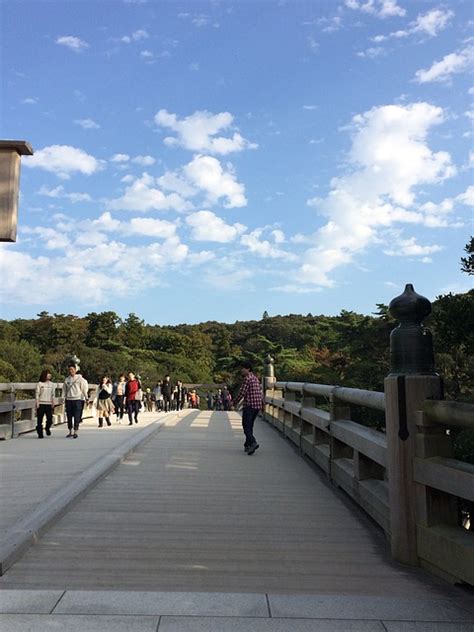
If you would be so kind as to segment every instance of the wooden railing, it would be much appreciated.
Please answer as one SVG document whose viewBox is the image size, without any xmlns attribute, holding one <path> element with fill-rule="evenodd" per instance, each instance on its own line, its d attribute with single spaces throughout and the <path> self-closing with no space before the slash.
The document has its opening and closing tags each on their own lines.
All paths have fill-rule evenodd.
<svg viewBox="0 0 474 632">
<path fill-rule="evenodd" d="M 474 583 L 474 531 L 468 530 L 468 521 L 463 526 L 460 519 L 460 503 L 474 501 L 474 466 L 453 458 L 452 434 L 447 430 L 457 427 L 474 429 L 474 405 L 440 401 L 424 400 L 416 413 L 416 434 L 407 442 L 416 447 L 410 463 L 401 463 L 398 443 L 399 421 L 394 432 L 379 431 L 351 420 L 351 406 L 385 411 L 386 407 L 394 407 L 393 402 L 385 402 L 386 393 L 319 384 L 275 381 L 274 377 L 266 377 L 264 418 L 297 446 L 300 451 L 320 467 L 334 484 L 341 488 L 382 527 L 391 542 L 395 559 L 399 559 L 400 541 L 410 535 L 398 533 L 401 513 L 406 505 L 414 508 L 415 557 L 407 563 L 417 563 L 453 582 Z M 399 480 L 406 471 L 411 472 L 411 485 L 400 485 Z M 414 497 L 407 499 L 400 496 L 400 489 Z M 393 424 L 393 414 L 386 422 Z"/>
<path fill-rule="evenodd" d="M 0 439 L 7 439 L 32 430 L 36 427 L 36 414 L 34 394 L 37 383 L 0 383 Z M 62 391 L 64 383 L 55 383 L 55 402 L 53 412 L 53 425 L 64 423 L 65 419 L 64 400 Z M 89 399 L 93 398 L 97 389 L 97 385 L 89 384 Z M 86 418 L 92 415 L 92 411 L 86 407 L 83 417 Z"/>
</svg>

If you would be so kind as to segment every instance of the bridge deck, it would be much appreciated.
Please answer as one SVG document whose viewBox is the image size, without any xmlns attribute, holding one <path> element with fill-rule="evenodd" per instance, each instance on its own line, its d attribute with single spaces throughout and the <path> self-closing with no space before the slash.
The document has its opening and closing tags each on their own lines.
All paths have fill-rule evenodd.
<svg viewBox="0 0 474 632">
<path fill-rule="evenodd" d="M 162 591 L 192 591 L 300 593 L 433 598 L 457 596 L 452 588 L 421 571 L 402 567 L 389 559 L 387 546 L 381 533 L 366 517 L 309 465 L 271 428 L 262 422 L 257 422 L 256 433 L 262 447 L 251 457 L 243 453 L 240 417 L 234 413 L 213 413 L 193 411 L 168 421 L 161 431 L 140 447 L 49 530 L 0 580 L 0 589 L 100 589 Z"/>
</svg>

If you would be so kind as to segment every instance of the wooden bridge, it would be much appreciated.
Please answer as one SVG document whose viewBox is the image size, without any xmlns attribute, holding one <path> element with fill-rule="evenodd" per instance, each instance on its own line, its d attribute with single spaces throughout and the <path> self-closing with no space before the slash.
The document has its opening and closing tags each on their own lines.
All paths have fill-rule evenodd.
<svg viewBox="0 0 474 632">
<path fill-rule="evenodd" d="M 0 630 L 111 630 L 303 632 L 313 631 L 474 632 L 474 536 L 470 526 L 474 496 L 474 467 L 452 458 L 453 429 L 474 427 L 474 406 L 441 400 L 440 379 L 433 371 L 397 373 L 397 355 L 383 393 L 328 385 L 277 381 L 271 360 L 264 380 L 266 408 L 255 429 L 260 448 L 252 457 L 244 453 L 240 415 L 236 413 L 187 410 L 176 413 L 143 413 L 137 426 L 118 425 L 98 430 L 94 418 L 84 420 L 77 441 L 67 440 L 59 411 L 51 437 L 39 442 L 31 432 L 0 444 L 1 472 Z M 386 417 L 384 433 L 351 420 L 353 406 L 378 409 Z M 27 430 L 28 413 L 15 421 L 17 430 Z"/>
</svg>

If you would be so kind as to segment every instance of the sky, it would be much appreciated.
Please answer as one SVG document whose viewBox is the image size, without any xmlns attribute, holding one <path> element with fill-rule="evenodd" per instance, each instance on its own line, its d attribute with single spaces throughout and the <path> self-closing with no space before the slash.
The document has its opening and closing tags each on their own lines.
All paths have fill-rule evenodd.
<svg viewBox="0 0 474 632">
<path fill-rule="evenodd" d="M 344 309 L 368 314 L 401 293 L 408 282 L 431 300 L 443 293 L 468 291 L 472 279 L 460 271 L 460 258 L 472 232 L 474 87 L 472 81 L 474 53 L 474 13 L 471 1 L 361 0 L 164 2 L 157 0 L 2 1 L 2 85 L 1 138 L 31 142 L 35 155 L 22 158 L 18 238 L 15 244 L 0 244 L 1 318 L 31 318 L 42 311 L 80 315 L 111 310 L 124 317 L 132 311 L 152 325 L 259 319 L 264 314 L 337 314 Z"/>
</svg>

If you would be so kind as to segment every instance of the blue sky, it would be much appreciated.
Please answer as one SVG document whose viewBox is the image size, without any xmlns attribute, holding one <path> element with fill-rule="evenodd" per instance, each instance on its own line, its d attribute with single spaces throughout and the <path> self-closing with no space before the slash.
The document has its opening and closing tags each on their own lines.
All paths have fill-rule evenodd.
<svg viewBox="0 0 474 632">
<path fill-rule="evenodd" d="M 81 314 L 112 309 L 123 316 L 133 311 L 150 323 L 167 324 L 216 320 L 229 322 L 285 313 L 337 314 L 342 309 L 369 313 L 401 292 L 408 281 L 431 300 L 441 293 L 468 291 L 471 279 L 459 271 L 459 260 L 472 232 L 473 101 L 474 17 L 471 2 L 386 0 L 168 2 L 136 0 L 23 2 L 4 0 L 1 10 L 3 27 L 2 138 L 29 140 L 36 154 L 22 159 L 18 243 L 0 245 L 2 317 L 32 317 L 40 311 Z"/>
</svg>

